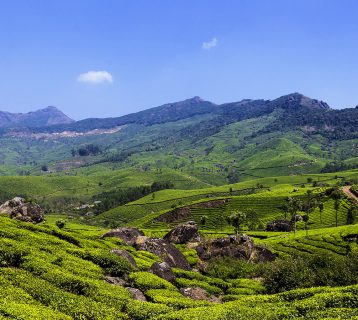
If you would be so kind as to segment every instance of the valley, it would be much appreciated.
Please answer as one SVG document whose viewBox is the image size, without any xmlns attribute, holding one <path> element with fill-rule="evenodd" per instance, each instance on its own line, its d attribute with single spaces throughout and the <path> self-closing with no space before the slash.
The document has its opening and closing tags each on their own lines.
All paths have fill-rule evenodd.
<svg viewBox="0 0 358 320">
<path fill-rule="evenodd" d="M 180 102 L 168 104 L 117 118 L 69 120 L 64 115 L 60 123 L 50 124 L 60 110 L 46 109 L 46 120 L 34 122 L 24 116 L 1 127 L 0 136 L 0 218 L 0 319 L 183 319 L 357 319 L 358 204 L 357 197 L 358 173 L 358 108 L 332 110 L 326 103 L 295 93 L 272 100 L 248 100 L 218 105 L 197 97 Z"/>
</svg>

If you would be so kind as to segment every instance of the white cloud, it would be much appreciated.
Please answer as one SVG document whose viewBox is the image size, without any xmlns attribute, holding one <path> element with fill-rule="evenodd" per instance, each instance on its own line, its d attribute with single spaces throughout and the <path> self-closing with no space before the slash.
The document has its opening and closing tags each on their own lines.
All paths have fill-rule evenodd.
<svg viewBox="0 0 358 320">
<path fill-rule="evenodd" d="M 113 78 L 111 74 L 109 72 L 105 71 L 89 71 L 87 72 L 79 75 L 77 79 L 78 82 L 92 84 L 111 83 L 113 82 Z"/>
<path fill-rule="evenodd" d="M 202 49 L 207 50 L 209 50 L 217 46 L 218 42 L 217 38 L 213 38 L 209 41 L 205 42 L 202 43 Z"/>
</svg>

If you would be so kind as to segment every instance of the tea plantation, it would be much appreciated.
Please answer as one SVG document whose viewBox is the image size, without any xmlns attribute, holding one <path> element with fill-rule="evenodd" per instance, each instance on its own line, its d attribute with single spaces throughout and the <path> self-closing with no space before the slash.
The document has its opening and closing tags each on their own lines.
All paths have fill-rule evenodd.
<svg viewBox="0 0 358 320">
<path fill-rule="evenodd" d="M 171 283 L 147 271 L 152 263 L 161 259 L 146 251 L 138 251 L 115 238 L 101 238 L 106 231 L 70 220 L 64 229 L 60 230 L 54 224 L 57 216 L 49 217 L 47 222 L 37 226 L 2 216 L 0 220 L 0 319 L 260 319 L 282 319 L 297 318 L 318 319 L 329 318 L 352 319 L 358 316 L 358 285 L 353 285 L 334 287 L 320 287 L 297 289 L 272 295 L 266 293 L 265 281 L 250 276 L 235 278 L 216 277 L 213 271 L 203 274 L 198 272 L 175 269 L 176 281 Z M 310 255 L 320 252 L 343 257 L 349 252 L 357 255 L 357 244 L 343 241 L 345 235 L 358 232 L 358 225 L 310 231 L 307 238 L 304 231 L 298 231 L 296 235 L 290 234 L 274 233 L 265 239 L 255 238 L 258 243 L 264 244 L 282 256 L 299 253 Z M 129 292 L 124 287 L 108 283 L 104 280 L 106 276 L 119 277 L 126 276 L 128 283 L 144 292 L 148 302 L 134 300 Z M 190 286 L 202 287 L 211 295 L 219 297 L 222 302 L 201 300 L 194 300 L 181 294 L 178 289 Z M 138 267 L 133 267 L 128 261 L 110 252 L 112 248 L 126 249 L 134 258 Z M 183 246 L 178 246 L 194 267 L 197 257 L 195 251 Z"/>
</svg>

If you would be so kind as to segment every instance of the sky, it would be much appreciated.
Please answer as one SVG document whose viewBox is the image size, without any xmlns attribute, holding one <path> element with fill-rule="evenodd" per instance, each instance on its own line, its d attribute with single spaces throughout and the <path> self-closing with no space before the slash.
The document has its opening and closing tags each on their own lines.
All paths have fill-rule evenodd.
<svg viewBox="0 0 358 320">
<path fill-rule="evenodd" d="M 326 101 L 334 108 L 353 107 L 358 104 L 358 1 L 350 0 L 143 0 L 0 0 L 0 110 L 12 112 L 26 112 L 54 105 L 76 120 L 91 117 L 104 117 L 119 116 L 171 102 L 179 101 L 196 96 L 217 103 L 238 101 L 245 98 L 258 99 L 273 99 L 292 92 L 300 92 L 310 97 Z"/>
</svg>

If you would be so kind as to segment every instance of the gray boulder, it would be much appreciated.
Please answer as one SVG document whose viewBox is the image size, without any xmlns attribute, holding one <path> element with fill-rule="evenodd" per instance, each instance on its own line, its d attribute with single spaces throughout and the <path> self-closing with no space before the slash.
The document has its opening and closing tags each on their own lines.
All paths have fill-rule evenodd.
<svg viewBox="0 0 358 320">
<path fill-rule="evenodd" d="M 134 299 L 140 301 L 146 302 L 147 300 L 145 296 L 142 291 L 138 290 L 140 289 L 130 287 L 126 287 L 126 288 L 131 294 L 133 298 Z"/>
<path fill-rule="evenodd" d="M 176 278 L 174 274 L 169 265 L 165 262 L 156 262 L 150 267 L 149 271 L 158 276 L 170 282 L 174 282 L 176 279 Z"/>
<path fill-rule="evenodd" d="M 105 275 L 104 279 L 106 282 L 112 284 L 120 286 L 124 286 L 128 283 L 123 279 L 118 277 L 106 276 Z"/>
<path fill-rule="evenodd" d="M 284 232 L 288 232 L 292 231 L 293 228 L 292 223 L 291 221 L 285 220 L 281 219 L 283 220 L 275 220 L 271 222 L 267 223 L 266 227 L 266 231 L 273 231 Z"/>
<path fill-rule="evenodd" d="M 137 250 L 141 250 L 150 252 L 156 255 L 169 265 L 171 267 L 179 268 L 189 270 L 190 266 L 183 254 L 172 244 L 167 241 L 163 239 L 151 238 L 143 236 L 142 237 L 138 237 L 134 246 Z"/>
<path fill-rule="evenodd" d="M 233 235 L 228 237 L 215 239 L 209 241 L 203 242 L 198 246 L 197 246 L 196 250 L 200 258 L 205 261 L 215 257 L 233 257 L 235 258 L 249 260 L 254 249 L 254 244 L 251 238 L 246 235 L 241 235 L 237 236 Z"/>
<path fill-rule="evenodd" d="M 0 213 L 8 213 L 11 218 L 23 221 L 34 223 L 41 223 L 44 219 L 44 214 L 42 208 L 38 204 L 26 202 L 22 197 L 16 197 L 7 201 L 0 206 Z"/>
<path fill-rule="evenodd" d="M 115 254 L 127 260 L 132 266 L 136 268 L 137 266 L 135 260 L 131 254 L 125 250 L 117 249 L 112 249 L 110 252 Z"/>
<path fill-rule="evenodd" d="M 200 236 L 198 232 L 198 227 L 194 221 L 189 221 L 189 222 L 179 225 L 164 236 L 164 240 L 165 239 L 172 243 L 179 244 L 184 244 L 190 242 L 199 242 L 200 240 Z"/>
<path fill-rule="evenodd" d="M 144 233 L 140 230 L 136 228 L 122 227 L 120 228 L 114 229 L 109 231 L 101 237 L 104 237 L 102 238 L 109 237 L 113 237 L 120 238 L 125 244 L 129 245 L 133 245 L 136 241 L 136 239 L 140 236 L 144 236 Z"/>
</svg>

